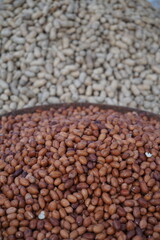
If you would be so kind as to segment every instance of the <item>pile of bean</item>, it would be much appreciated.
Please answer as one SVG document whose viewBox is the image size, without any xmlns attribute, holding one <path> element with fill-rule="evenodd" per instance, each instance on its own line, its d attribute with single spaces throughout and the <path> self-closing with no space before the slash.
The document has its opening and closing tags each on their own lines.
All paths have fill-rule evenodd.
<svg viewBox="0 0 160 240">
<path fill-rule="evenodd" d="M 160 240 L 160 122 L 154 119 L 149 119 L 143 115 L 139 115 L 135 112 L 129 112 L 124 114 L 110 110 L 101 109 L 96 106 L 91 105 L 87 107 L 81 106 L 75 107 L 71 106 L 41 111 L 13 116 L 2 116 L 0 122 L 0 240 L 57 240 L 61 239 L 72 240 L 76 239 L 83 240 Z"/>
<path fill-rule="evenodd" d="M 102 103 L 142 108 L 156 113 L 160 113 L 160 18 L 160 13 L 145 0 L 63 0 L 0 0 L 0 46 L 1 50 L 0 63 L 0 113 L 41 104 L 64 102 L 79 102 Z"/>
</svg>

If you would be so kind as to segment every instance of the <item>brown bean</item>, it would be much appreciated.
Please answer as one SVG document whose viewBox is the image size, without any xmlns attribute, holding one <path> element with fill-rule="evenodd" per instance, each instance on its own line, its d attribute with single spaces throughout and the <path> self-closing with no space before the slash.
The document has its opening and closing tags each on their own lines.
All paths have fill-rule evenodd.
<svg viewBox="0 0 160 240">
<path fill-rule="evenodd" d="M 77 186 L 78 191 L 79 190 L 83 189 L 88 188 L 88 184 L 86 183 L 79 183 Z"/>
<path fill-rule="evenodd" d="M 108 211 L 110 215 L 113 215 L 116 211 L 116 207 L 117 209 L 116 204 L 111 204 L 109 207 Z"/>
<path fill-rule="evenodd" d="M 73 230 L 70 234 L 70 238 L 72 239 L 76 239 L 78 236 L 79 235 L 77 230 Z"/>
<path fill-rule="evenodd" d="M 77 144 L 76 148 L 81 150 L 85 148 L 87 146 L 87 142 L 83 140 L 81 141 Z"/>
<path fill-rule="evenodd" d="M 112 177 L 111 180 L 111 185 L 114 187 L 118 187 L 118 180 L 114 177 Z"/>
<path fill-rule="evenodd" d="M 69 234 L 67 230 L 63 229 L 59 231 L 61 232 L 60 233 L 61 237 L 67 239 L 65 238 L 69 238 Z"/>
<path fill-rule="evenodd" d="M 69 179 L 65 182 L 64 187 L 67 189 L 71 187 L 72 187 L 73 183 L 73 180 L 71 179 Z"/>
<path fill-rule="evenodd" d="M 127 170 L 124 170 L 120 172 L 120 176 L 123 178 L 131 177 L 132 173 L 131 170 L 125 169 Z"/>
<path fill-rule="evenodd" d="M 57 205 L 56 201 L 51 201 L 48 206 L 49 211 L 52 211 L 56 209 Z"/>
<path fill-rule="evenodd" d="M 145 229 L 147 226 L 147 221 L 144 219 L 142 219 L 139 224 L 139 225 L 141 229 Z"/>
<path fill-rule="evenodd" d="M 100 210 L 96 212 L 95 215 L 95 220 L 99 220 L 103 218 L 104 212 L 101 210 Z"/>
<path fill-rule="evenodd" d="M 101 177 L 106 175 L 107 171 L 107 168 L 106 167 L 102 167 L 99 171 L 99 174 Z"/>
<path fill-rule="evenodd" d="M 6 212 L 8 214 L 15 213 L 16 212 L 16 208 L 15 207 L 11 207 L 7 209 Z"/>
<path fill-rule="evenodd" d="M 110 204 L 108 205 L 112 204 L 112 201 L 110 197 L 107 193 L 103 193 L 102 196 L 102 198 L 105 203 L 106 204 Z"/>
<path fill-rule="evenodd" d="M 59 224 L 59 220 L 53 217 L 52 217 L 49 219 L 51 223 L 54 227 L 59 226 L 60 222 Z"/>
<path fill-rule="evenodd" d="M 57 171 L 52 171 L 50 174 L 50 175 L 52 178 L 56 178 L 61 176 L 61 172 Z"/>
<path fill-rule="evenodd" d="M 29 225 L 30 227 L 30 229 L 35 229 L 37 225 L 37 221 L 38 220 L 34 219 L 32 220 L 31 220 Z"/>
<path fill-rule="evenodd" d="M 66 199 L 62 199 L 61 201 L 61 205 L 64 207 L 66 207 L 70 205 L 69 201 Z"/>
<path fill-rule="evenodd" d="M 25 218 L 28 220 L 32 220 L 34 217 L 33 213 L 30 211 L 26 211 L 24 214 Z"/>
<path fill-rule="evenodd" d="M 135 218 L 140 218 L 140 211 L 139 207 L 134 207 L 133 210 L 133 214 Z"/>
<path fill-rule="evenodd" d="M 114 220 L 113 222 L 113 226 L 118 232 L 121 228 L 121 224 L 119 220 Z"/>
<path fill-rule="evenodd" d="M 148 192 L 149 190 L 146 183 L 143 181 L 140 182 L 140 187 L 143 194 L 149 193 Z"/>
<path fill-rule="evenodd" d="M 43 240 L 45 236 L 43 233 L 38 233 L 37 238 L 37 240 Z"/>
<path fill-rule="evenodd" d="M 14 235 L 15 234 L 17 230 L 16 227 L 12 226 L 7 229 L 7 234 L 10 235 Z"/>
<path fill-rule="evenodd" d="M 67 197 L 67 198 L 70 203 L 76 203 L 77 202 L 77 198 L 73 195 L 70 195 L 70 193 Z"/>
<path fill-rule="evenodd" d="M 126 225 L 127 232 L 128 231 L 134 230 L 135 226 L 134 222 L 132 221 L 128 221 Z"/>
<path fill-rule="evenodd" d="M 100 233 L 96 235 L 96 239 L 98 240 L 102 240 L 105 239 L 106 235 L 106 233 L 104 232 L 102 233 Z"/>
<path fill-rule="evenodd" d="M 113 227 L 108 227 L 107 229 L 107 233 L 108 235 L 112 235 L 116 232 L 115 231 Z"/>
<path fill-rule="evenodd" d="M 45 176 L 45 178 L 44 178 L 46 183 L 49 184 L 53 184 L 54 182 L 53 178 L 49 176 Z"/>
<path fill-rule="evenodd" d="M 148 206 L 148 202 L 143 198 L 139 198 L 138 200 L 138 204 L 139 203 L 141 207 L 147 208 Z"/>
<path fill-rule="evenodd" d="M 83 234 L 83 237 L 86 239 L 93 240 L 95 236 L 94 235 L 93 233 L 87 233 Z"/>
<path fill-rule="evenodd" d="M 29 186 L 29 180 L 25 178 L 20 178 L 20 180 L 19 180 L 21 185 L 27 187 L 25 186 Z"/>
<path fill-rule="evenodd" d="M 12 220 L 15 219 L 17 214 L 15 213 L 11 213 L 7 215 L 8 220 Z"/>
<path fill-rule="evenodd" d="M 125 234 L 122 232 L 120 232 L 118 236 L 118 240 L 126 240 L 127 239 Z"/>
<path fill-rule="evenodd" d="M 52 234 L 50 237 L 50 240 L 58 240 L 58 236 L 56 234 Z"/>
<path fill-rule="evenodd" d="M 27 189 L 30 194 L 38 194 L 39 191 L 38 190 L 37 186 L 32 184 L 27 188 Z"/>
<path fill-rule="evenodd" d="M 104 229 L 104 225 L 102 224 L 98 224 L 94 226 L 93 229 L 94 233 L 99 233 L 103 231 Z"/>
<path fill-rule="evenodd" d="M 134 236 L 133 239 L 134 240 L 143 240 L 143 238 L 142 237 L 137 235 L 138 236 Z"/>
<path fill-rule="evenodd" d="M 90 217 L 86 217 L 83 222 L 84 227 L 88 227 L 91 223 L 91 218 Z"/>
</svg>

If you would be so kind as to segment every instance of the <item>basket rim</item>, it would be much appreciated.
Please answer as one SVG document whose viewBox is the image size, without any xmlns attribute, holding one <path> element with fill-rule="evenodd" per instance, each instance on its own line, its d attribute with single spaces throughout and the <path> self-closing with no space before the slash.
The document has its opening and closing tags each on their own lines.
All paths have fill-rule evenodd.
<svg viewBox="0 0 160 240">
<path fill-rule="evenodd" d="M 25 108 L 16 110 L 0 115 L 0 119 L 1 118 L 4 116 L 13 116 L 20 115 L 28 113 L 33 113 L 39 111 L 43 111 L 51 109 L 49 108 L 54 108 L 56 109 L 62 107 L 66 108 L 71 106 L 76 107 L 80 106 L 81 107 L 88 107 L 92 105 L 93 106 L 98 106 L 99 108 L 109 110 L 109 109 L 123 113 L 131 112 L 135 112 L 142 116 L 146 116 L 150 119 L 151 118 L 153 118 L 160 121 L 160 115 L 154 113 L 139 109 L 133 108 L 128 107 L 124 106 L 110 105 L 106 104 L 88 103 L 80 103 L 76 102 L 74 103 L 59 103 L 43 105 L 39 105 L 32 107 Z"/>
</svg>

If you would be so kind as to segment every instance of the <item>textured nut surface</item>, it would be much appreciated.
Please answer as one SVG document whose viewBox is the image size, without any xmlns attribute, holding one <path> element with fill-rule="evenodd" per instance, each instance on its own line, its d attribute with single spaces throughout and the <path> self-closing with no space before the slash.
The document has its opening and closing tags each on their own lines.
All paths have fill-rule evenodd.
<svg viewBox="0 0 160 240">
<path fill-rule="evenodd" d="M 105 103 L 113 105 L 125 105 L 125 106 L 142 108 L 160 114 L 160 46 L 159 42 L 160 36 L 160 27 L 159 9 L 151 6 L 152 1 L 159 3 L 159 0 L 136 0 L 132 1 L 126 0 L 93 0 L 81 1 L 65 0 L 43 0 L 43 4 L 41 0 L 0 0 L 0 28 L 1 46 L 0 62 L 1 66 L 0 73 L 0 114 L 18 109 L 44 104 L 79 102 Z M 78 150 L 83 150 L 85 145 L 83 141 L 87 141 L 88 134 L 78 144 Z M 44 144 L 37 154 L 42 157 L 46 155 L 46 150 Z M 120 149 L 112 148 L 112 154 L 117 157 Z M 105 133 L 102 132 L 98 137 L 101 142 L 105 137 Z M 61 146 L 58 153 L 63 154 L 64 149 Z M 29 155 L 35 155 L 31 148 Z M 72 132 L 79 137 L 80 133 Z"/>
<path fill-rule="evenodd" d="M 21 239 L 32 240 L 36 239 L 41 240 L 47 239 L 52 240 L 64 239 L 117 240 L 160 240 L 160 234 L 160 122 L 134 112 L 122 113 L 104 109 L 91 105 L 87 107 L 76 107 L 70 106 L 47 110 L 37 110 L 36 112 L 13 116 L 3 116 L 0 120 L 0 157 L 2 165 L 0 172 L 0 236 L 5 240 L 12 240 Z M 146 152 L 151 154 L 146 156 Z"/>
</svg>

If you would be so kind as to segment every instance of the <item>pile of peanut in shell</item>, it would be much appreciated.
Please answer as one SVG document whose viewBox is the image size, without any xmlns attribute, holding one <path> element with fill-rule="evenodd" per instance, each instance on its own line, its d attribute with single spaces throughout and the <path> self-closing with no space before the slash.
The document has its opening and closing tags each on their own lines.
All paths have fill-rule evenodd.
<svg viewBox="0 0 160 240">
<path fill-rule="evenodd" d="M 139 115 L 135 112 L 122 113 L 111 110 L 102 109 L 96 106 L 91 105 L 87 107 L 77 106 L 60 107 L 56 109 L 52 108 L 44 111 L 39 110 L 34 112 L 21 115 L 1 117 L 0 122 L 0 240 L 74 240 L 160 240 L 160 122 L 154 118 L 150 119 L 144 115 Z"/>
</svg>

